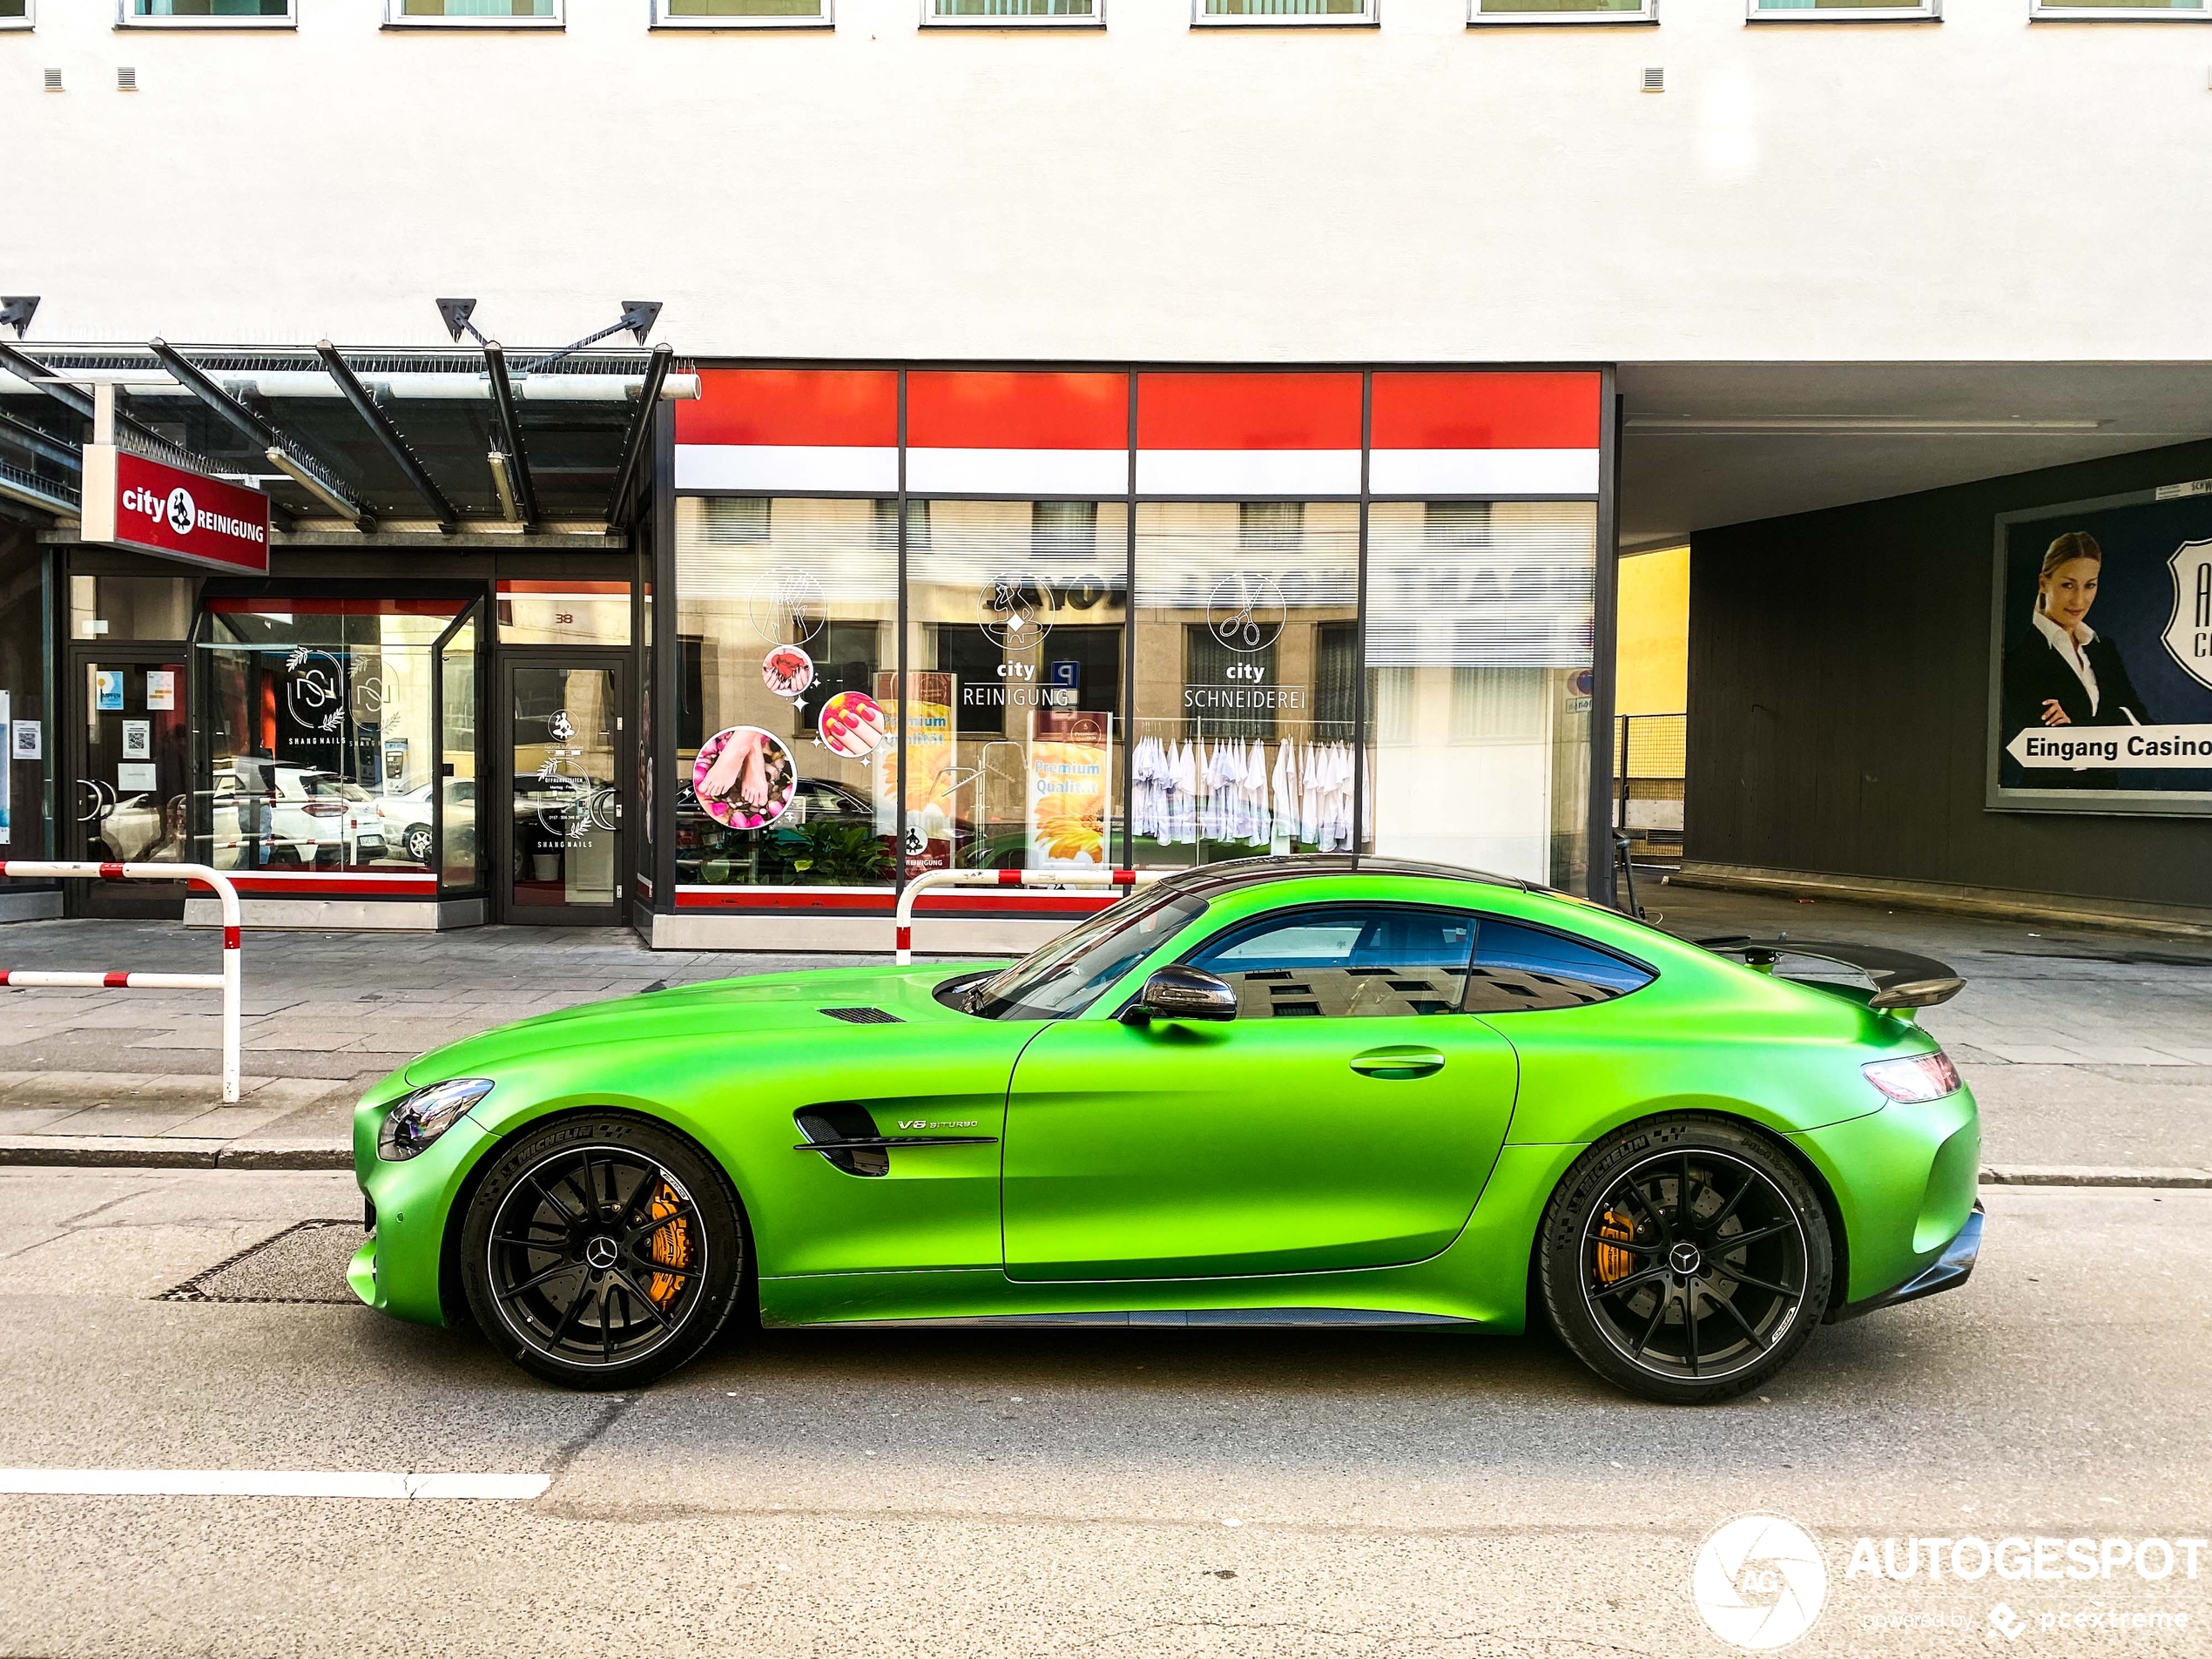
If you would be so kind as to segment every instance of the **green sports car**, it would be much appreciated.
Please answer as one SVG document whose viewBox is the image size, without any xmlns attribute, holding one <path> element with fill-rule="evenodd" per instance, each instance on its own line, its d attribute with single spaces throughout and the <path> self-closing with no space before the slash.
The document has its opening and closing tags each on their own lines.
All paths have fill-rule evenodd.
<svg viewBox="0 0 2212 1659">
<path fill-rule="evenodd" d="M 354 1153 L 371 1231 L 350 1272 L 363 1301 L 414 1322 L 474 1322 L 520 1366 L 563 1385 L 624 1390 L 685 1363 L 738 1313 L 770 1325 L 1353 1325 L 1522 1332 L 1536 1301 L 1572 1351 L 1615 1384 L 1666 1402 L 1707 1402 L 1750 1389 L 1788 1362 L 1817 1325 L 1956 1286 L 1970 1272 L 1980 1236 L 1975 1103 L 1912 1011 L 1959 989 L 1941 964 L 1864 948 L 1737 939 L 1692 944 L 1560 893 L 1455 868 L 1340 855 L 1204 865 L 1136 891 L 1015 965 L 833 968 L 696 984 L 544 1015 L 435 1050 L 377 1085 L 357 1109 Z M 1777 976 L 1784 953 L 1840 961 L 1869 985 Z"/>
</svg>

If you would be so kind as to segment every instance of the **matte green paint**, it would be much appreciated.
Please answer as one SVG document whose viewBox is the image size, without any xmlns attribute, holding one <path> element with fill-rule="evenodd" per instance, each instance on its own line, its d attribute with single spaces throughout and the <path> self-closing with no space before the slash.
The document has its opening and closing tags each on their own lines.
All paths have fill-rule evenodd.
<svg viewBox="0 0 2212 1659">
<path fill-rule="evenodd" d="M 812 970 L 653 993 L 540 1017 L 432 1052 L 375 1087 L 355 1112 L 355 1166 L 379 1218 L 349 1277 L 363 1299 L 404 1319 L 442 1321 L 441 1269 L 471 1176 L 502 1139 L 554 1114 L 617 1109 L 647 1113 L 692 1137 L 729 1172 L 752 1228 L 763 1317 L 771 1324 L 1210 1309 L 1341 1309 L 1450 1317 L 1507 1333 L 1523 1328 L 1530 1251 L 1545 1203 L 1584 1147 L 1610 1130 L 1674 1109 L 1721 1112 L 1771 1130 L 1818 1175 L 1840 1223 L 1850 1301 L 1880 1294 L 1936 1260 L 1971 1211 L 1979 1165 L 1979 1123 L 1966 1090 L 1924 1107 L 1888 1104 L 1860 1073 L 1866 1062 L 1935 1047 L 1918 1027 L 1852 998 L 1763 974 L 1590 905 L 1511 887 L 1403 875 L 1305 875 L 1229 892 L 1077 1019 L 1051 1023 L 987 1021 L 948 1008 L 930 994 L 954 966 Z M 1657 970 L 1642 991 L 1587 1008 L 1501 1014 L 1123 1026 L 1114 1017 L 1150 971 L 1243 918 L 1287 905 L 1351 900 L 1443 904 L 1541 924 L 1608 945 Z M 864 1104 L 884 1131 L 995 1136 L 998 1144 L 894 1150 L 887 1177 L 848 1176 L 799 1144 L 795 1110 L 828 1102 Z M 415 1160 L 383 1163 L 374 1144 L 385 1112 L 415 1086 L 470 1076 L 496 1082 L 476 1110 Z M 849 1004 L 888 1008 L 902 1023 L 851 1026 L 819 1011 Z"/>
</svg>

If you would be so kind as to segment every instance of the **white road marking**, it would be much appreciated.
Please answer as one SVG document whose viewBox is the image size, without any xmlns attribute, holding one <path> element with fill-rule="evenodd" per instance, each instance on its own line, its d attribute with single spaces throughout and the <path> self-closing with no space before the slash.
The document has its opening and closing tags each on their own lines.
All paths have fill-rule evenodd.
<svg viewBox="0 0 2212 1659">
<path fill-rule="evenodd" d="M 0 1469 L 0 1494 L 300 1497 L 410 1501 L 422 1499 L 525 1501 L 539 1497 L 550 1485 L 550 1475 L 528 1474 L 212 1470 L 32 1469 Z"/>
</svg>

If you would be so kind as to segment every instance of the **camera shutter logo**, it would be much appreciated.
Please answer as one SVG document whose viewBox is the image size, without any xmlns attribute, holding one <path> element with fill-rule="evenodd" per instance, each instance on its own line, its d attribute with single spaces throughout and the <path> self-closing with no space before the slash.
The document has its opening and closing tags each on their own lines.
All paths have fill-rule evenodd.
<svg viewBox="0 0 2212 1659">
<path fill-rule="evenodd" d="M 2182 544 L 2170 557 L 2169 567 L 2174 583 L 2173 610 L 2163 637 L 2168 649 L 2182 669 L 2204 685 L 2212 686 L 2212 541 L 2195 541 Z"/>
<path fill-rule="evenodd" d="M 1709 1535 L 1699 1550 L 1691 1577 L 1691 1596 L 1707 1626 L 1725 1642 L 1750 1650 L 1773 1650 L 1787 1646 L 1809 1630 L 1823 1608 L 1827 1589 L 1827 1571 L 1817 1545 L 1805 1531 L 1784 1518 L 1754 1513 L 1730 1520 Z"/>
</svg>

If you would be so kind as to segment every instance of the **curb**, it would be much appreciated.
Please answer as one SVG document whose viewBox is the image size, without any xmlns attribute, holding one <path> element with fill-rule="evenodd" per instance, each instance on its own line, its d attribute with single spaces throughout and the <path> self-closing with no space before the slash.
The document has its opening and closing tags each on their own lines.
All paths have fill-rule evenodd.
<svg viewBox="0 0 2212 1659">
<path fill-rule="evenodd" d="M 1979 1184 L 2060 1187 L 2197 1189 L 2212 1188 L 2212 1170 L 2201 1169 L 2111 1166 L 2018 1166 L 1985 1168 L 1980 1171 Z"/>
<path fill-rule="evenodd" d="M 0 1137 L 0 1165 L 169 1169 L 210 1169 L 285 1170 L 351 1170 L 354 1163 L 350 1148 L 314 1143 L 236 1143 L 191 1138 L 35 1136 Z"/>
</svg>

